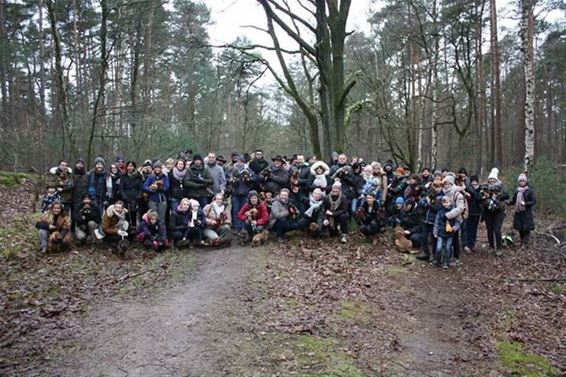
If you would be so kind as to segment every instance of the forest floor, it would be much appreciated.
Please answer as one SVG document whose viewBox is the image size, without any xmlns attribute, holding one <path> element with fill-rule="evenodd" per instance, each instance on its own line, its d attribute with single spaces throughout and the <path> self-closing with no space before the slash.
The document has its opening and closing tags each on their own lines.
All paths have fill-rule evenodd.
<svg viewBox="0 0 566 377">
<path fill-rule="evenodd" d="M 27 182 L 7 189 L 0 186 L 2 220 L 0 224 L 0 366 L 1 376 L 344 376 L 560 376 L 566 374 L 566 251 L 545 235 L 537 235 L 530 250 L 508 249 L 498 258 L 482 247 L 477 253 L 464 255 L 462 266 L 444 271 L 393 250 L 389 234 L 384 234 L 375 247 L 355 234 L 345 246 L 332 239 L 312 240 L 296 237 L 284 245 L 272 243 L 256 248 L 235 246 L 214 250 L 183 250 L 159 254 L 134 249 L 123 259 L 102 248 L 81 248 L 59 255 L 39 256 L 30 199 L 32 184 Z M 566 223 L 546 224 L 560 240 L 566 240 Z"/>
</svg>

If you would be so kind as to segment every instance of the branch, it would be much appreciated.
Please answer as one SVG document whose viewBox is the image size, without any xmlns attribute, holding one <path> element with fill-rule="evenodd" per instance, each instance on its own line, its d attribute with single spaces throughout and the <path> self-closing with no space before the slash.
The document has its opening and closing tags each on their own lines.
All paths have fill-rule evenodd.
<svg viewBox="0 0 566 377">
<path fill-rule="evenodd" d="M 290 8 L 286 0 L 283 1 L 287 7 L 287 9 L 286 9 L 281 6 L 274 0 L 263 0 L 268 2 L 271 4 L 277 9 L 289 16 L 292 20 L 295 20 L 299 22 L 306 27 L 312 32 L 315 33 L 316 31 L 314 27 L 308 22 L 304 19 L 291 12 Z"/>
</svg>

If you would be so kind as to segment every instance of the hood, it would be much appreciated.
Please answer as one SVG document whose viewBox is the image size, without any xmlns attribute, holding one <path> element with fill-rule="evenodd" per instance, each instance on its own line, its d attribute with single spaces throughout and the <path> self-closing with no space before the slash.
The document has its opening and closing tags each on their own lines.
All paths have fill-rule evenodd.
<svg viewBox="0 0 566 377">
<path fill-rule="evenodd" d="M 324 170 L 324 174 L 327 175 L 330 169 L 328 165 L 323 161 L 317 161 L 310 167 L 310 171 L 312 175 L 316 175 L 315 171 L 320 167 L 322 167 Z"/>
<path fill-rule="evenodd" d="M 120 217 L 124 217 L 124 216 L 127 212 L 128 211 L 124 208 L 121 215 L 117 215 L 114 210 L 114 204 L 112 204 L 106 209 L 106 213 L 108 217 L 112 217 L 115 215 L 119 216 Z"/>
<path fill-rule="evenodd" d="M 49 170 L 49 173 L 53 175 L 57 175 L 59 167 L 57 166 L 58 167 L 54 167 Z M 67 170 L 67 174 L 72 174 L 72 168 L 68 167 L 65 169 Z"/>
</svg>

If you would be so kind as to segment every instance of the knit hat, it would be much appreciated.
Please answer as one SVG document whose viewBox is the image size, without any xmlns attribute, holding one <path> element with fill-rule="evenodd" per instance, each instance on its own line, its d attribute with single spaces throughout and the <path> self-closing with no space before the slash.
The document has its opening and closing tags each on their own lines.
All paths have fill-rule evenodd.
<svg viewBox="0 0 566 377">
<path fill-rule="evenodd" d="M 216 159 L 218 161 L 216 162 L 226 163 L 227 161 L 224 157 L 223 155 L 218 155 Z"/>
<path fill-rule="evenodd" d="M 120 156 L 116 156 L 116 162 L 125 162 L 124 157 Z"/>
<path fill-rule="evenodd" d="M 162 168 L 162 162 L 160 160 L 156 160 L 153 164 L 153 168 L 155 169 L 156 168 Z"/>
<path fill-rule="evenodd" d="M 466 174 L 467 176 L 467 171 L 465 167 L 460 167 L 458 171 L 458 174 Z"/>
<path fill-rule="evenodd" d="M 442 197 L 442 202 L 446 202 L 450 204 L 454 203 L 453 202 L 452 197 L 448 196 L 450 195 L 446 195 Z"/>
<path fill-rule="evenodd" d="M 403 176 L 405 175 L 405 171 L 404 168 L 400 167 L 397 167 L 395 171 L 395 174 L 398 176 Z"/>
<path fill-rule="evenodd" d="M 337 188 L 341 190 L 342 189 L 342 185 L 341 182 L 337 181 L 332 184 L 332 188 Z"/>
<path fill-rule="evenodd" d="M 444 183 L 448 183 L 447 182 L 453 185 L 455 184 L 455 177 L 451 174 L 447 174 L 444 179 Z"/>
<path fill-rule="evenodd" d="M 521 173 L 518 177 L 518 182 L 523 182 L 521 181 L 528 182 L 528 178 L 526 174 L 525 173 Z"/>
<path fill-rule="evenodd" d="M 395 204 L 398 205 L 404 205 L 405 201 L 403 197 L 400 196 L 395 199 Z"/>
<path fill-rule="evenodd" d="M 144 161 L 143 166 L 144 167 L 152 167 L 153 165 L 151 160 L 148 159 Z"/>
<path fill-rule="evenodd" d="M 105 165 L 105 161 L 102 157 L 98 156 L 100 157 L 96 157 L 94 161 L 94 165 L 99 164 L 99 163 L 103 165 L 104 167 Z"/>
<path fill-rule="evenodd" d="M 492 168 L 491 172 L 489 173 L 488 180 L 491 179 L 499 180 L 498 179 L 498 175 L 499 171 L 497 168 Z"/>
<path fill-rule="evenodd" d="M 193 157 L 193 162 L 198 160 L 203 161 L 203 159 L 201 155 L 199 154 L 194 154 Z"/>
<path fill-rule="evenodd" d="M 239 161 L 246 163 L 244 162 L 246 161 L 244 156 L 242 155 L 237 155 L 236 157 L 235 155 L 234 161 L 238 162 Z"/>
</svg>

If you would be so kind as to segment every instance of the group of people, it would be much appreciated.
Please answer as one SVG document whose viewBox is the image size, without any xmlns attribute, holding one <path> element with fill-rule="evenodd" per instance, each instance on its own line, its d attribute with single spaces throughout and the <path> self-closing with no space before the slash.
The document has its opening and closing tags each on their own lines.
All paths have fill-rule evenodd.
<svg viewBox="0 0 566 377">
<path fill-rule="evenodd" d="M 422 251 L 416 258 L 446 267 L 459 264 L 461 251 L 475 252 L 479 220 L 485 220 L 490 248 L 500 253 L 502 246 L 501 231 L 507 204 L 515 207 L 514 227 L 519 231 L 522 245 L 528 244 L 530 231 L 534 230 L 533 208 L 536 202 L 534 192 L 525 174 L 519 175 L 515 192 L 511 197 L 498 177 L 499 171 L 492 168 L 485 184 L 462 168 L 455 173 L 448 170 L 434 171 L 425 167 L 418 173 L 389 161 L 382 166 L 379 162 L 366 163 L 360 158 L 334 153 L 329 163 L 299 154 L 288 158 L 278 155 L 267 161 L 259 149 L 248 155 L 233 153 L 229 161 L 210 152 L 205 158 L 198 154 L 167 159 L 164 165 L 160 160 L 146 160 L 141 167 L 120 157 L 108 167 L 103 157 L 96 157 L 92 171 L 86 171 L 84 160 L 78 159 L 72 168 L 63 160 L 49 171 L 42 206 L 43 216 L 37 224 L 42 252 L 52 249 L 68 247 L 73 240 L 84 243 L 107 242 L 117 245 L 137 241 L 154 250 L 161 250 L 169 246 L 218 245 L 229 240 L 231 234 L 238 234 L 242 243 L 247 243 L 257 234 L 273 233 L 279 242 L 285 241 L 289 232 L 299 230 L 311 237 L 335 236 L 343 243 L 348 242 L 348 234 L 353 224 L 365 237 L 372 238 L 389 226 L 401 228 L 414 247 Z"/>
</svg>

